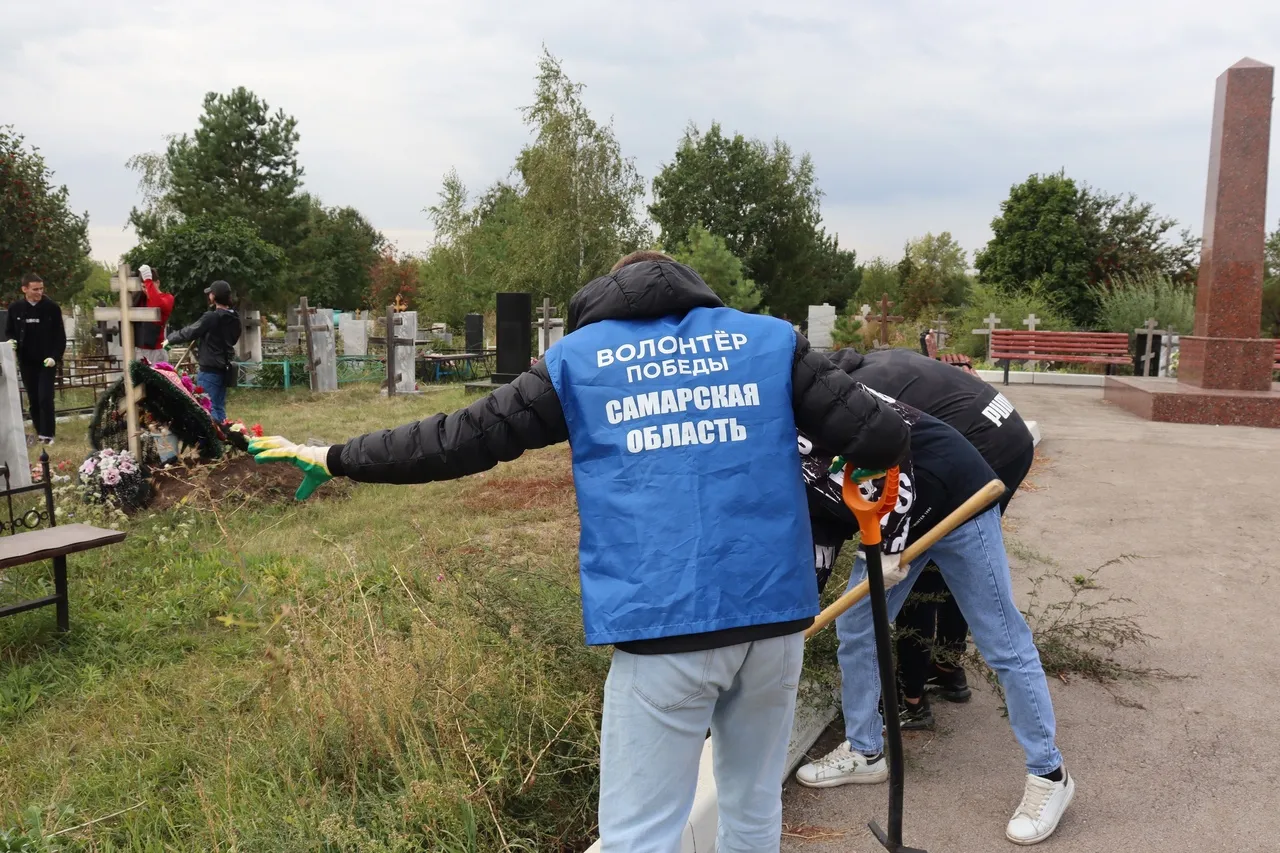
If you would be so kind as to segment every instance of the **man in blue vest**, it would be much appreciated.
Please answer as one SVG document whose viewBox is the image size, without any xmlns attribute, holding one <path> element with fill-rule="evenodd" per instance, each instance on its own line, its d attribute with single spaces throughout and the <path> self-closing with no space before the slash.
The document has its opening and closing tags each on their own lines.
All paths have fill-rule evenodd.
<svg viewBox="0 0 1280 853">
<path fill-rule="evenodd" d="M 678 852 L 693 800 L 706 731 L 712 731 L 719 802 L 719 849 L 725 853 L 764 853 L 780 849 L 781 785 L 803 655 L 803 633 L 819 610 L 811 533 L 796 437 L 797 426 L 865 469 L 887 469 L 905 456 L 910 432 L 900 415 L 837 369 L 782 320 L 729 310 L 693 270 L 657 252 L 640 252 L 623 258 L 610 273 L 589 283 L 570 300 L 569 333 L 528 371 L 465 409 L 325 448 L 297 446 L 280 437 L 256 439 L 249 446 L 258 461 L 290 460 L 307 473 L 297 496 L 304 498 L 331 476 L 386 483 L 421 483 L 478 473 L 535 448 L 569 440 L 580 516 L 580 579 L 586 642 L 616 647 L 604 694 L 599 819 L 602 849 L 608 853 L 671 853 Z"/>
</svg>

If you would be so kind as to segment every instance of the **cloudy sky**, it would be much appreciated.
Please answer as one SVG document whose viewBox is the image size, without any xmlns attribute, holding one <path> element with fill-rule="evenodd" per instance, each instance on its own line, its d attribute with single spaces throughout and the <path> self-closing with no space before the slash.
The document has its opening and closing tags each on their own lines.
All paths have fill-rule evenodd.
<svg viewBox="0 0 1280 853">
<path fill-rule="evenodd" d="M 544 42 L 586 90 L 587 104 L 599 120 L 613 117 L 620 143 L 648 181 L 670 157 L 685 125 L 719 120 L 729 131 L 784 140 L 813 157 L 824 196 L 824 222 L 863 257 L 899 254 L 904 239 L 948 229 L 970 250 L 984 244 L 1001 198 L 1029 173 L 1059 170 L 1112 192 L 1132 191 L 1198 232 L 1201 227 L 1214 79 L 1242 56 L 1280 63 L 1280 3 L 1273 0 L 1054 2 L 765 0 L 593 0 L 429 2 L 317 0 L 15 0 L 6 4 L 0 39 L 0 118 L 41 148 L 78 209 L 90 211 L 94 257 L 113 260 L 133 243 L 122 224 L 137 198 L 136 177 L 123 166 L 130 154 L 162 148 L 165 135 L 193 130 L 204 93 L 244 85 L 298 118 L 306 186 L 329 204 L 354 205 L 406 250 L 424 249 L 432 238 L 423 208 L 434 201 L 443 173 L 453 166 L 474 191 L 505 175 L 528 136 L 518 109 L 530 100 L 537 56 Z M 1280 125 L 1273 135 L 1269 227 L 1280 221 Z"/>
</svg>

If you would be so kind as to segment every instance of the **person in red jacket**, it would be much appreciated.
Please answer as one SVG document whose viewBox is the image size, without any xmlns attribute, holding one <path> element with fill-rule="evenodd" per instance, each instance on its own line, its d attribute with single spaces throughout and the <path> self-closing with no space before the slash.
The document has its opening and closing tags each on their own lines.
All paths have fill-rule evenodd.
<svg viewBox="0 0 1280 853">
<path fill-rule="evenodd" d="M 160 310 L 160 323 L 148 322 L 133 322 L 134 336 L 135 358 L 144 358 L 151 363 L 167 361 L 167 354 L 161 345 L 165 338 L 165 329 L 174 304 L 174 295 L 161 292 L 149 265 L 142 265 L 138 271 L 143 283 L 143 291 L 139 292 L 134 300 L 134 307 L 154 307 Z"/>
</svg>

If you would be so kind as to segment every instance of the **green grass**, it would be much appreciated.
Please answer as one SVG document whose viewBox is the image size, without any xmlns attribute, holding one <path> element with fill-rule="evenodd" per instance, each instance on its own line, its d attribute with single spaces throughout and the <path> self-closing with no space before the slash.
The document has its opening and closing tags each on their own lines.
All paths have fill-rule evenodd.
<svg viewBox="0 0 1280 853">
<path fill-rule="evenodd" d="M 576 577 L 577 524 L 566 449 L 548 449 L 466 481 L 406 487 L 328 484 L 306 504 L 254 505 L 234 496 L 131 519 L 125 544 L 71 558 L 72 632 L 59 638 L 49 608 L 0 620 L 0 851 L 24 849 L 3 828 L 33 839 L 30 850 L 159 851 L 406 851 L 581 850 L 594 827 L 599 705 L 608 654 L 583 646 Z M 299 441 L 313 438 L 331 442 L 464 404 L 460 389 L 387 399 L 359 385 L 331 395 L 233 390 L 228 413 Z M 62 424 L 51 458 L 77 465 L 88 451 L 87 421 Z M 7 601 L 47 584 L 47 567 L 11 570 L 0 593 Z"/>
</svg>

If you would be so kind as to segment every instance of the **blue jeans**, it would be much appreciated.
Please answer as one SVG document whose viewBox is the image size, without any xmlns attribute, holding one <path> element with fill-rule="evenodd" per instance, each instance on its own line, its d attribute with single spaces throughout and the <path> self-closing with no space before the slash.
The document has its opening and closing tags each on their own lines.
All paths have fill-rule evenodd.
<svg viewBox="0 0 1280 853">
<path fill-rule="evenodd" d="M 718 853 L 778 853 L 781 836 L 781 789 L 803 657 L 803 633 L 704 651 L 656 655 L 635 655 L 616 650 L 605 686 L 602 732 L 599 819 L 602 853 L 677 853 L 693 802 L 701 753 L 708 728 L 714 740 L 713 762 L 718 795 Z"/>
<path fill-rule="evenodd" d="M 1029 628 L 1014 602 L 1008 563 L 1002 537 L 999 508 L 993 508 L 953 531 L 913 562 L 907 578 L 888 591 L 889 619 L 895 618 L 921 571 L 930 560 L 936 563 L 969 625 L 978 651 L 995 672 L 1004 690 L 1011 726 L 1025 753 L 1028 772 L 1035 775 L 1048 774 L 1063 762 L 1055 743 L 1055 718 L 1044 672 Z M 864 599 L 836 620 L 846 736 L 852 748 L 867 755 L 883 750 L 882 720 L 878 707 L 880 688 L 869 599 Z M 850 587 L 865 578 L 866 566 L 859 558 L 852 574 Z"/>
<path fill-rule="evenodd" d="M 212 404 L 211 416 L 216 423 L 221 424 L 226 420 L 225 404 L 226 400 L 226 394 L 225 375 L 220 372 L 214 372 L 198 371 L 197 376 L 197 382 L 209 397 Z"/>
</svg>

